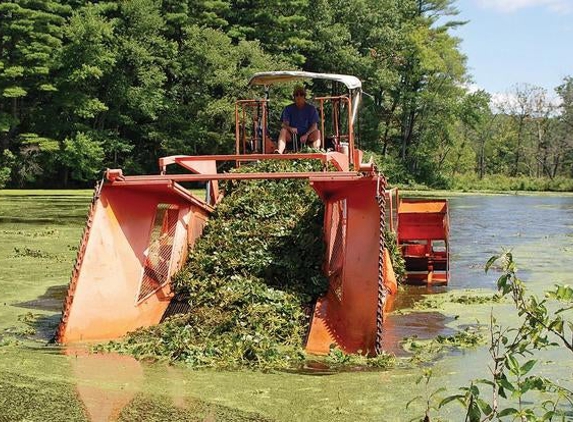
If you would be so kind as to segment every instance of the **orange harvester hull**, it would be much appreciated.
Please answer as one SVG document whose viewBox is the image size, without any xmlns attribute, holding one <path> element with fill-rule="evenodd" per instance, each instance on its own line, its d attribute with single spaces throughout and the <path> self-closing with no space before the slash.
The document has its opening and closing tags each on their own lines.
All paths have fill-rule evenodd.
<svg viewBox="0 0 573 422">
<path fill-rule="evenodd" d="M 125 176 L 118 170 L 108 171 L 106 183 L 96 190 L 78 253 L 56 338 L 61 343 L 118 338 L 135 329 L 159 323 L 173 297 L 170 278 L 184 263 L 189 249 L 200 235 L 213 207 L 206 202 L 192 195 L 177 183 L 182 181 L 209 182 L 209 203 L 214 204 L 218 198 L 217 179 L 262 179 L 299 178 L 308 180 L 325 204 L 325 230 L 326 252 L 324 268 L 329 280 L 328 292 L 316 305 L 307 342 L 307 351 L 314 353 L 328 353 L 330 345 L 336 345 L 346 352 L 374 353 L 377 337 L 377 316 L 386 305 L 386 299 L 396 293 L 396 283 L 388 254 L 382 251 L 384 281 L 382 293 L 380 287 L 381 229 L 381 213 L 377 199 L 378 189 L 384 189 L 384 180 L 369 167 L 360 167 L 360 171 L 350 171 L 347 157 L 338 153 L 304 154 L 297 158 L 316 159 L 332 163 L 339 171 L 308 173 L 216 173 L 216 160 L 245 160 L 245 156 L 190 157 L 183 156 L 167 157 L 160 160 L 162 174 L 154 176 Z M 192 174 L 169 175 L 164 172 L 166 166 L 175 163 L 191 170 Z M 259 155 L 254 159 L 296 159 L 297 154 L 283 156 Z"/>
<path fill-rule="evenodd" d="M 317 354 L 327 354 L 332 346 L 337 346 L 347 353 L 373 354 L 375 349 L 379 298 L 380 218 L 380 209 L 376 199 L 379 186 L 376 179 L 341 182 L 322 181 L 318 178 L 311 178 L 311 184 L 325 203 L 325 238 L 327 245 L 327 255 L 325 259 L 325 268 L 329 281 L 329 287 L 326 295 L 318 300 L 313 317 L 306 347 L 309 352 Z M 385 249 L 384 254 L 384 283 L 388 296 L 396 293 L 396 282 L 388 254 Z"/>
<path fill-rule="evenodd" d="M 157 324 L 162 316 L 172 297 L 170 278 L 184 263 L 188 246 L 200 235 L 211 209 L 184 192 L 166 185 L 149 187 L 118 188 L 111 185 L 104 185 L 99 196 L 95 198 L 89 213 L 87 226 L 81 243 L 64 306 L 62 318 L 56 337 L 59 342 L 64 343 L 91 340 L 102 340 L 118 338 L 137 328 Z"/>
</svg>

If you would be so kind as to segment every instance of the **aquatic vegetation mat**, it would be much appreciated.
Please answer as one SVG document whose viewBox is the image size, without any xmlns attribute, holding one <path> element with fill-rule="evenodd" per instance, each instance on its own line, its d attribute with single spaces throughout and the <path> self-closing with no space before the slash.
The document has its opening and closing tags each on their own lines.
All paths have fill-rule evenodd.
<svg viewBox="0 0 573 422">
<path fill-rule="evenodd" d="M 467 291 L 465 292 L 456 292 L 452 293 L 426 296 L 423 300 L 417 302 L 413 305 L 415 310 L 437 309 L 442 309 L 445 304 L 449 303 L 465 305 L 474 305 L 495 304 L 504 303 L 504 298 L 497 294 L 485 294 L 479 291 Z"/>
<path fill-rule="evenodd" d="M 486 345 L 488 341 L 487 328 L 484 326 L 477 325 L 463 327 L 454 334 L 450 336 L 438 336 L 429 340 L 421 340 L 415 337 L 409 338 L 405 338 L 402 342 L 403 349 L 412 354 L 410 361 L 412 363 L 422 363 L 434 361 L 448 353 L 469 349 L 474 349 L 480 346 Z"/>
<path fill-rule="evenodd" d="M 150 422 L 162 422 L 167 420 L 173 422 L 194 422 L 215 421 L 238 422 L 270 422 L 273 420 L 256 413 L 245 412 L 219 405 L 213 404 L 209 404 L 200 400 L 192 399 L 188 399 L 183 403 L 175 406 L 171 398 L 141 394 L 139 394 L 120 412 L 117 422 L 129 422 L 139 420 Z"/>
<path fill-rule="evenodd" d="M 313 302 L 327 290 L 327 281 L 322 272 L 324 245 L 322 234 L 323 220 L 323 204 L 306 180 L 261 180 L 257 181 L 236 181 L 225 184 L 225 199 L 220 203 L 189 258 L 186 266 L 176 277 L 175 284 L 179 293 L 189 298 L 191 310 L 189 314 L 174 317 L 157 326 L 132 332 L 123 342 L 113 342 L 106 348 L 130 353 L 140 358 L 157 357 L 185 363 L 193 367 L 289 367 L 304 359 L 303 343 L 308 327 Z M 252 172 L 317 171 L 323 165 L 318 161 L 302 160 L 293 162 L 265 162 L 241 167 L 239 171 Z"/>
<path fill-rule="evenodd" d="M 393 354 L 383 352 L 376 356 L 372 357 L 368 357 L 363 355 L 353 354 L 347 354 L 336 346 L 335 348 L 331 348 L 330 353 L 324 357 L 317 357 L 317 362 L 325 364 L 329 369 L 344 370 L 350 370 L 361 369 L 366 367 L 383 370 L 390 369 L 396 365 L 397 359 Z"/>
<path fill-rule="evenodd" d="M 36 421 L 40 422 L 49 421 L 55 422 L 60 421 L 88 421 L 83 405 L 73 385 L 69 383 L 42 380 L 19 373 L 15 374 L 0 371 L 0 421 Z"/>
</svg>

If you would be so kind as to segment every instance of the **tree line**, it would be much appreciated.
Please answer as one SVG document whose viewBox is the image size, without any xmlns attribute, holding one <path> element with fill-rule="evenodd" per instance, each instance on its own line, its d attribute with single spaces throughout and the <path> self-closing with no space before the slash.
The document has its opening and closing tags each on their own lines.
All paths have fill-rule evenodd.
<svg viewBox="0 0 573 422">
<path fill-rule="evenodd" d="M 572 177 L 573 80 L 567 77 L 557 91 L 562 103 L 550 102 L 548 93 L 537 87 L 520 86 L 506 103 L 494 107 L 486 91 L 468 92 L 467 85 L 470 80 L 455 28 L 465 23 L 456 20 L 457 11 L 453 0 L 73 0 L 4 0 L 0 6 L 0 187 L 53 187 L 82 186 L 90 183 L 106 167 L 123 167 L 128 174 L 155 172 L 157 158 L 164 155 L 228 153 L 233 151 L 234 100 L 256 95 L 245 87 L 248 79 L 255 71 L 292 69 L 352 74 L 362 79 L 365 94 L 359 125 L 360 146 L 378 153 L 391 181 L 449 187 L 456 178 L 471 176 L 480 180 L 492 174 L 556 179 Z"/>
</svg>

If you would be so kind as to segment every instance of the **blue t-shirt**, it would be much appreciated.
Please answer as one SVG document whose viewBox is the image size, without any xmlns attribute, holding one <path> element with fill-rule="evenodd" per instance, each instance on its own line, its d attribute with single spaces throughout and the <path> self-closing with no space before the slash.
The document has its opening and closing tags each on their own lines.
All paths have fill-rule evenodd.
<svg viewBox="0 0 573 422">
<path fill-rule="evenodd" d="M 281 122 L 289 122 L 290 127 L 296 127 L 299 135 L 304 135 L 314 123 L 318 123 L 319 119 L 317 109 L 309 103 L 305 103 L 304 107 L 299 109 L 294 103 L 285 108 L 282 113 L 281 118 Z"/>
</svg>

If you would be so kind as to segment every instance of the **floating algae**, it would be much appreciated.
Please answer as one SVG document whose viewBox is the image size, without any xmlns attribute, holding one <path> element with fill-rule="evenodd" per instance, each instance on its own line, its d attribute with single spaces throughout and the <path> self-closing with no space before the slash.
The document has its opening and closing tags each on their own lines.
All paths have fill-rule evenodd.
<svg viewBox="0 0 573 422">
<path fill-rule="evenodd" d="M 189 314 L 174 317 L 157 326 L 136 331 L 120 343 L 110 343 L 109 348 L 130 353 L 140 358 L 151 357 L 180 361 L 194 367 L 223 367 L 228 368 L 251 367 L 289 367 L 304 359 L 303 342 L 310 319 L 310 310 L 314 301 L 327 290 L 327 281 L 321 269 L 324 253 L 324 244 L 322 236 L 323 216 L 323 205 L 307 181 L 293 180 L 230 181 L 225 187 L 226 195 L 209 222 L 202 237 L 197 243 L 185 267 L 176 277 L 175 284 L 178 291 L 189 297 L 191 309 Z M 319 171 L 322 163 L 305 160 L 291 162 L 265 162 L 241 167 L 241 171 L 258 172 Z"/>
<path fill-rule="evenodd" d="M 238 422 L 260 422 L 270 421 L 272 420 L 260 414 L 245 412 L 219 405 L 207 403 L 196 399 L 188 399 L 183 403 L 178 406 L 172 405 L 170 397 L 163 397 L 152 395 L 147 395 L 139 393 L 122 411 L 117 419 L 118 422 L 128 422 L 136 420 L 144 420 L 148 422 L 176 421 L 187 422 L 221 421 Z"/>
<path fill-rule="evenodd" d="M 67 382 L 42 379 L 19 373 L 2 370 L 0 374 L 0 421 L 76 421 L 80 422 L 88 421 L 84 408 L 73 384 Z"/>
</svg>

